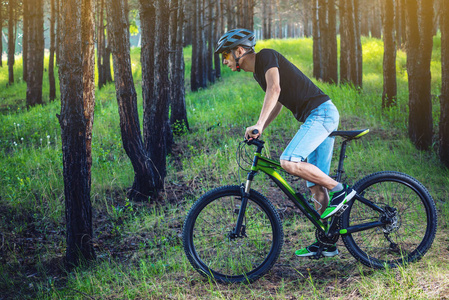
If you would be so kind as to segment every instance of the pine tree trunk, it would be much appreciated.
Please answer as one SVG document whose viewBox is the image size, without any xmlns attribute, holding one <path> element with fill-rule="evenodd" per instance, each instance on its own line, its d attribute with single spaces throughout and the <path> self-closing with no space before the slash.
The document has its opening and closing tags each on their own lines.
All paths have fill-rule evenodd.
<svg viewBox="0 0 449 300">
<path fill-rule="evenodd" d="M 92 145 L 92 131 L 94 118 L 95 96 L 95 48 L 94 35 L 95 29 L 94 0 L 83 0 L 82 13 L 82 39 L 83 43 L 82 47 L 83 55 L 83 91 L 84 111 L 84 115 L 86 123 L 86 148 L 87 156 L 86 154 L 89 182 L 89 187 L 91 184 L 91 175 L 92 157 L 91 153 Z"/>
<path fill-rule="evenodd" d="M 26 96 L 26 102 L 28 107 L 43 103 L 42 98 L 43 69 L 44 59 L 44 37 L 43 28 L 44 24 L 43 15 L 43 0 L 37 0 L 33 2 L 33 7 L 30 11 L 29 25 L 28 54 L 27 56 L 28 60 L 27 89 Z"/>
<path fill-rule="evenodd" d="M 15 1 L 13 0 L 9 0 L 8 5 L 8 12 L 9 16 L 8 21 L 8 62 L 7 60 L 8 68 L 8 84 L 11 85 L 14 83 L 14 73 L 15 53 L 15 36 L 16 34 L 14 29 L 15 25 L 15 19 L 14 15 Z"/>
<path fill-rule="evenodd" d="M 171 82 L 172 88 L 171 108 L 170 121 L 173 129 L 173 133 L 178 134 L 182 134 L 189 130 L 189 126 L 187 116 L 185 97 L 184 77 L 185 67 L 183 52 L 183 41 L 185 0 L 178 0 L 177 22 L 175 48 L 175 56 L 173 66 L 174 71 Z"/>
<path fill-rule="evenodd" d="M 105 73 L 104 56 L 105 50 L 104 17 L 104 4 L 105 0 L 98 0 L 99 2 L 97 6 L 98 7 L 97 12 L 97 59 L 98 81 L 98 88 L 100 89 L 104 86 L 106 82 L 105 77 Z"/>
<path fill-rule="evenodd" d="M 337 22 L 336 18 L 337 14 L 336 7 L 336 0 L 328 0 L 328 49 L 329 53 L 328 58 L 328 82 L 333 83 L 338 83 L 338 54 L 337 33 Z"/>
<path fill-rule="evenodd" d="M 136 201 L 147 201 L 149 196 L 153 195 L 155 191 L 155 174 L 153 171 L 153 162 L 149 159 L 143 143 L 140 127 L 137 105 L 137 96 L 133 81 L 131 65 L 129 35 L 129 25 L 127 15 L 127 5 L 126 0 L 107 0 L 107 8 L 108 30 L 109 46 L 112 50 L 114 73 L 117 100 L 119 108 L 121 134 L 124 149 L 131 161 L 134 171 L 134 181 L 133 186 L 128 195 L 129 198 Z M 142 18 L 142 30 L 146 23 Z"/>
<path fill-rule="evenodd" d="M 319 4 L 318 0 L 314 0 L 313 5 L 313 76 L 317 79 L 323 79 L 323 69 L 321 64 L 322 62 L 322 56 L 321 37 L 320 28 L 319 9 L 318 11 Z"/>
<path fill-rule="evenodd" d="M 349 33 L 348 31 L 350 26 L 348 20 L 347 16 L 348 4 L 348 0 L 340 0 L 339 10 L 340 16 L 340 83 L 344 84 L 350 82 L 349 65 L 350 65 L 349 60 L 350 55 L 349 50 Z"/>
<path fill-rule="evenodd" d="M 199 15 L 198 6 L 198 2 L 201 0 L 191 0 L 192 16 L 192 20 L 191 18 L 192 26 L 192 53 L 191 76 L 191 91 L 196 91 L 200 88 L 199 79 L 199 70 L 198 66 L 199 52 L 199 38 L 198 34 L 200 30 L 199 25 L 199 21 L 198 13 Z M 228 5 L 229 3 L 230 0 L 228 0 Z M 229 10 L 229 5 L 228 8 Z"/>
<path fill-rule="evenodd" d="M 90 199 L 90 183 L 86 144 L 87 122 L 85 118 L 85 112 L 83 94 L 88 91 L 83 91 L 83 55 L 82 24 L 88 20 L 90 14 L 82 15 L 83 0 L 68 0 L 63 3 L 61 11 L 62 17 L 61 30 L 63 43 L 61 47 L 61 62 L 59 71 L 61 98 L 61 113 L 58 117 L 61 128 L 63 160 L 64 189 L 66 209 L 67 245 L 66 262 L 69 269 L 79 265 L 83 261 L 95 260 L 95 254 L 93 246 L 92 211 Z"/>
<path fill-rule="evenodd" d="M 144 128 L 146 148 L 156 170 L 157 174 L 155 178 L 156 188 L 161 191 L 164 186 L 164 181 L 166 174 L 166 157 L 168 153 L 168 143 L 171 138 L 171 134 L 168 115 L 169 111 L 170 95 L 170 84 L 168 76 L 169 72 L 168 68 L 169 64 L 169 45 L 168 41 L 169 29 L 168 25 L 170 12 L 168 8 L 168 3 L 164 0 L 156 0 L 156 17 L 157 15 L 156 28 L 157 35 L 156 44 L 157 54 L 155 62 L 155 95 L 151 100 L 149 104 L 147 117 L 149 121 Z"/>
<path fill-rule="evenodd" d="M 442 163 L 449 168 L 449 19 L 447 18 L 441 18 L 441 52 L 442 74 L 442 84 L 440 100 L 440 113 L 441 111 L 439 127 L 439 156 Z M 441 16 L 449 16 L 449 4 L 446 0 L 441 3 Z"/>
<path fill-rule="evenodd" d="M 407 69 L 409 80 L 409 126 L 408 130 L 410 139 L 419 150 L 428 150 L 432 143 L 432 108 L 430 88 L 431 75 L 430 72 L 430 64 L 431 52 L 433 44 L 432 36 L 433 0 L 424 1 L 416 0 L 408 0 L 406 5 L 407 19 Z"/>
<path fill-rule="evenodd" d="M 55 49 L 55 53 L 56 65 L 59 65 L 60 46 L 61 40 L 60 35 L 61 37 L 60 30 L 61 19 L 60 6 L 61 8 L 60 0 L 56 0 L 55 5 L 56 24 L 56 28 Z"/>
<path fill-rule="evenodd" d="M 27 69 L 28 63 L 28 50 L 29 28 L 29 9 L 30 3 L 29 5 L 30 0 L 23 0 L 22 4 L 23 10 L 23 31 L 22 44 L 22 48 L 23 74 L 23 79 L 26 83 L 27 80 L 28 68 Z"/>
<path fill-rule="evenodd" d="M 50 24 L 50 45 L 49 68 L 48 72 L 49 76 L 49 100 L 51 101 L 55 100 L 56 96 L 55 76 L 54 75 L 54 66 L 55 44 L 55 0 L 50 0 L 51 11 Z"/>
<path fill-rule="evenodd" d="M 394 0 L 383 0 L 383 30 L 384 46 L 383 69 L 383 85 L 382 104 L 382 108 L 387 108 L 395 105 L 397 96 L 396 65 L 396 52 L 395 33 L 394 29 L 395 25 L 395 9 Z"/>
</svg>

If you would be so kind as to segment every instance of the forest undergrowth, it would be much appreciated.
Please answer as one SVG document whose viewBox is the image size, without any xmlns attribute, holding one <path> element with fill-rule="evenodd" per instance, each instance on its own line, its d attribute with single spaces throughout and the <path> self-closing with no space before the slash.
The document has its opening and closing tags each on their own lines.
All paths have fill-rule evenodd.
<svg viewBox="0 0 449 300">
<path fill-rule="evenodd" d="M 341 119 L 339 130 L 370 128 L 370 133 L 358 141 L 351 143 L 347 153 L 345 181 L 351 184 L 375 171 L 392 170 L 407 173 L 421 181 L 430 191 L 437 205 L 439 220 L 437 237 L 430 251 L 417 263 L 393 269 L 374 270 L 357 263 L 340 241 L 338 245 L 341 252 L 339 256 L 316 261 L 296 258 L 293 251 L 314 242 L 314 230 L 264 175 L 258 175 L 254 188 L 269 198 L 282 213 L 285 233 L 285 243 L 279 260 L 268 274 L 253 284 L 241 285 L 224 285 L 205 278 L 192 269 L 183 252 L 181 236 L 182 227 L 187 211 L 199 196 L 212 188 L 228 184 L 238 184 L 245 176 L 244 171 L 237 171 L 236 150 L 246 128 L 256 122 L 263 100 L 263 93 L 249 73 L 232 73 L 225 68 L 222 80 L 201 91 L 186 95 L 190 132 L 176 138 L 169 158 L 165 192 L 148 203 L 133 203 L 125 198 L 133 180 L 133 170 L 121 144 L 118 112 L 114 85 L 110 84 L 97 91 L 93 135 L 92 195 L 95 247 L 97 258 L 95 264 L 82 267 L 69 274 L 64 271 L 65 227 L 60 130 L 56 115 L 60 109 L 59 101 L 27 109 L 25 103 L 26 84 L 20 81 L 22 67 L 20 57 L 15 61 L 16 84 L 7 87 L 7 67 L 0 70 L 0 299 L 197 299 L 255 299 L 264 298 L 287 299 L 379 299 L 445 299 L 449 293 L 449 240 L 447 236 L 449 212 L 449 172 L 439 162 L 435 151 L 421 152 L 415 149 L 407 137 L 408 102 L 406 60 L 404 52 L 400 51 L 397 58 L 398 104 L 389 111 L 381 111 L 383 43 L 378 40 L 365 38 L 363 42 L 364 74 L 364 88 L 358 91 L 350 87 L 316 83 L 330 96 L 340 111 Z M 277 49 L 292 61 L 309 77 L 312 72 L 312 39 L 263 41 L 258 43 L 257 50 L 266 47 Z M 286 109 L 263 134 L 268 155 L 276 159 L 300 125 Z M 441 86 L 441 69 L 439 41 L 437 36 L 432 59 L 432 93 L 434 97 L 434 146 L 436 150 L 439 115 L 438 97 Z M 140 49 L 135 48 L 131 52 L 140 112 L 142 116 L 140 57 Z M 306 192 L 304 181 L 289 177 L 299 191 Z M 189 82 L 190 49 L 186 48 L 186 82 Z M 44 81 L 44 99 L 48 99 L 48 82 Z M 338 141 L 331 170 L 335 169 Z"/>
</svg>

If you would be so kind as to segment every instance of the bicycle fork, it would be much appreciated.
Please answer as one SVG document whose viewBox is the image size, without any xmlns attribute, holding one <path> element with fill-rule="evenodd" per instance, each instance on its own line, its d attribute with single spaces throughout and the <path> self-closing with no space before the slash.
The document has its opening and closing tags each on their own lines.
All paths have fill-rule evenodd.
<svg viewBox="0 0 449 300">
<path fill-rule="evenodd" d="M 252 171 L 248 173 L 248 177 L 246 183 L 241 185 L 241 200 L 242 200 L 237 219 L 236 225 L 234 229 L 231 233 L 231 238 L 234 238 L 241 237 L 245 236 L 245 225 L 243 225 L 247 205 L 251 187 L 252 182 L 256 173 L 256 172 Z"/>
</svg>

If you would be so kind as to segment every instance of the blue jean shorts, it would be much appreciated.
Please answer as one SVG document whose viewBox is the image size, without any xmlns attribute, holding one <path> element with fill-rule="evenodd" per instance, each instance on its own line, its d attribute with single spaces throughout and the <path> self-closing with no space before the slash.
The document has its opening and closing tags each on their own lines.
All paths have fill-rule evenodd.
<svg viewBox="0 0 449 300">
<path fill-rule="evenodd" d="M 339 122 L 339 114 L 337 109 L 330 99 L 313 110 L 312 110 L 305 122 L 301 125 L 298 131 L 281 155 L 280 160 L 285 160 L 295 162 L 299 162 L 306 161 L 316 166 L 326 174 L 329 174 L 334 144 L 334 138 L 329 136 L 333 131 L 337 130 Z M 316 185 L 311 182 L 307 182 L 308 188 Z"/>
</svg>

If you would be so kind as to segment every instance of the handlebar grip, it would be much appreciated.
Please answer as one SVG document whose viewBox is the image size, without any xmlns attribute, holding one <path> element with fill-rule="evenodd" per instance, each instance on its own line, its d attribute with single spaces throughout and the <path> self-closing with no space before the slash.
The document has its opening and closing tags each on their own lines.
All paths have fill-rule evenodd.
<svg viewBox="0 0 449 300">
<path fill-rule="evenodd" d="M 257 134 L 260 132 L 256 129 L 255 128 L 252 132 L 252 134 Z"/>
</svg>

